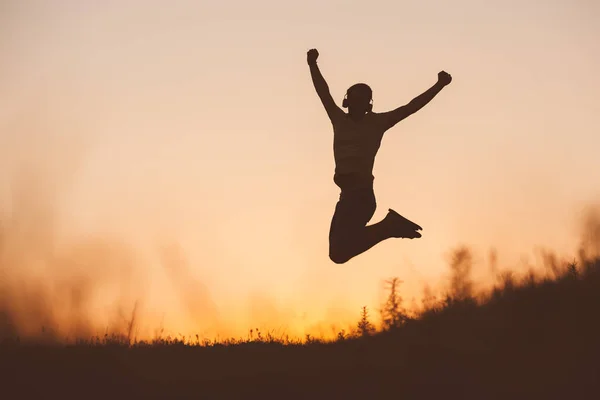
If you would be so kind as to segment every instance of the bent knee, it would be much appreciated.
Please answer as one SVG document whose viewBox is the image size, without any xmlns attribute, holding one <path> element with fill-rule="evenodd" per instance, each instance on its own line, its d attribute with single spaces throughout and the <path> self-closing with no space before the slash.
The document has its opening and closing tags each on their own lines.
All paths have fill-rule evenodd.
<svg viewBox="0 0 600 400">
<path fill-rule="evenodd" d="M 345 251 L 339 247 L 334 245 L 330 245 L 329 256 L 330 260 L 332 261 L 336 264 L 343 264 L 349 261 L 352 257 Z"/>
<path fill-rule="evenodd" d="M 335 264 L 343 264 L 347 262 L 351 258 L 334 254 L 330 254 L 329 257 Z"/>
<path fill-rule="evenodd" d="M 330 260 L 339 265 L 344 264 L 350 260 L 350 257 L 332 254 L 329 255 Z"/>
</svg>

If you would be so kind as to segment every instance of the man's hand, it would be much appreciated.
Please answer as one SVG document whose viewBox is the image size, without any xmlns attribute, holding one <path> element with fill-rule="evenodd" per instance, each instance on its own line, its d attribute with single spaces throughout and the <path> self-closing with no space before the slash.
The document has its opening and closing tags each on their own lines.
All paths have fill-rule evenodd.
<svg viewBox="0 0 600 400">
<path fill-rule="evenodd" d="M 444 71 L 442 71 L 438 73 L 438 83 L 442 85 L 443 86 L 445 86 L 451 83 L 452 79 L 451 75 Z"/>
<path fill-rule="evenodd" d="M 310 49 L 307 53 L 307 61 L 309 65 L 317 64 L 316 63 L 317 59 L 319 55 L 318 51 L 315 49 Z"/>
</svg>

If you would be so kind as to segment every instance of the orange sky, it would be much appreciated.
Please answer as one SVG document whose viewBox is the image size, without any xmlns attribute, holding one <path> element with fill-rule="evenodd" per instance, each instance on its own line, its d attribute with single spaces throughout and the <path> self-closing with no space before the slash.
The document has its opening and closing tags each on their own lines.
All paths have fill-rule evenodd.
<svg viewBox="0 0 600 400">
<path fill-rule="evenodd" d="M 58 283 L 79 277 L 93 288 L 87 307 L 96 327 L 110 323 L 116 302 L 130 311 L 138 298 L 148 329 L 161 323 L 171 332 L 243 333 L 256 324 L 301 333 L 317 324 L 354 322 L 362 305 L 377 306 L 383 280 L 395 275 L 403 279 L 404 296 L 420 296 L 423 285 L 444 283 L 449 252 L 460 243 L 472 246 L 481 264 L 475 272 L 482 279 L 487 272 L 484 260 L 491 246 L 499 250 L 501 265 L 517 267 L 522 255 L 533 255 L 536 246 L 547 246 L 563 253 L 572 253 L 578 241 L 578 219 L 583 207 L 600 199 L 599 127 L 600 101 L 599 5 L 594 1 L 503 2 L 495 4 L 472 0 L 444 1 L 373 1 L 365 3 L 307 0 L 294 4 L 273 0 L 212 2 L 106 1 L 5 1 L 0 4 L 0 175 L 4 220 L 20 221 L 5 229 L 13 244 L 1 267 L 5 282 L 41 282 L 54 288 L 49 302 L 66 314 Z M 327 258 L 327 230 L 339 191 L 333 183 L 332 128 L 314 91 L 306 62 L 306 51 L 315 46 L 320 52 L 319 64 L 335 99 L 340 102 L 347 87 L 361 80 L 373 86 L 375 111 L 389 110 L 407 102 L 431 86 L 442 68 L 452 74 L 454 82 L 425 108 L 386 133 L 375 166 L 378 221 L 390 206 L 423 226 L 423 239 L 410 241 L 389 240 L 345 265 L 335 265 Z M 63 258 L 80 261 L 66 268 Z"/>
</svg>

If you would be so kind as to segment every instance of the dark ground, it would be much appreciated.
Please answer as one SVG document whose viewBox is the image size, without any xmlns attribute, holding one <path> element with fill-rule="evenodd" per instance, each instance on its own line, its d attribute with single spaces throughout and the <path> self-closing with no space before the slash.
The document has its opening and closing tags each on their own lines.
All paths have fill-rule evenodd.
<svg viewBox="0 0 600 400">
<path fill-rule="evenodd" d="M 263 340 L 232 344 L 188 345 L 176 341 L 128 346 L 109 340 L 65 346 L 36 345 L 6 340 L 0 347 L 0 397 L 4 399 L 78 398 L 112 398 L 135 399 L 156 398 L 241 399 L 256 398 L 355 399 L 600 399 L 600 262 L 596 261 L 565 269 L 558 277 L 506 283 L 478 302 L 468 296 L 449 298 L 397 327 L 368 336 L 345 339 L 332 343 L 285 344 Z"/>
</svg>

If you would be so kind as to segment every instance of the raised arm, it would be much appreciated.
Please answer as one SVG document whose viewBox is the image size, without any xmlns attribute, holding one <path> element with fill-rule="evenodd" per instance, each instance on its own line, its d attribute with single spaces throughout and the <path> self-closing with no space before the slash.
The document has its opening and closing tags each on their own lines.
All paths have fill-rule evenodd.
<svg viewBox="0 0 600 400">
<path fill-rule="evenodd" d="M 452 76 L 442 70 L 438 75 L 438 81 L 430 88 L 406 104 L 394 110 L 381 114 L 383 117 L 388 129 L 392 127 L 399 122 L 418 111 L 431 101 L 442 89 L 452 81 Z"/>
<path fill-rule="evenodd" d="M 330 93 L 328 85 L 321 73 L 317 64 L 317 59 L 319 55 L 318 51 L 315 49 L 310 49 L 307 54 L 307 61 L 309 66 L 312 79 L 315 89 L 330 119 L 333 120 L 336 115 L 343 112 L 335 103 Z"/>
</svg>

